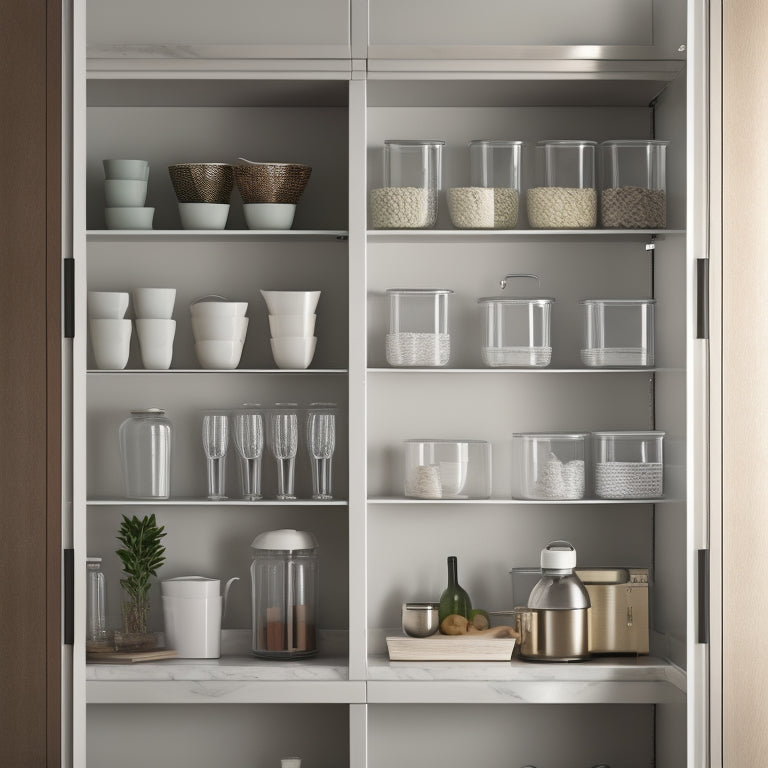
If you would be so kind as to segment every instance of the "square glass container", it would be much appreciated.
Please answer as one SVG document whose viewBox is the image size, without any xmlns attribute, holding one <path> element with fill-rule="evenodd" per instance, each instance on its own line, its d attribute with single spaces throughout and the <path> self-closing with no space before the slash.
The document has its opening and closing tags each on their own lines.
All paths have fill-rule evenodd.
<svg viewBox="0 0 768 768">
<path fill-rule="evenodd" d="M 600 210 L 601 226 L 607 228 L 624 228 L 641 229 L 666 227 L 666 153 L 668 142 L 653 140 L 614 140 L 604 142 L 600 145 L 601 177 Z"/>
<path fill-rule="evenodd" d="M 405 496 L 410 498 L 431 499 L 485 499 L 491 496 L 491 443 L 479 440 L 446 440 L 412 439 L 405 441 Z"/>
<path fill-rule="evenodd" d="M 572 500 L 585 498 L 587 433 L 514 433 L 512 437 L 512 497 L 520 499 L 547 500 Z"/>
<path fill-rule="evenodd" d="M 395 367 L 442 367 L 448 365 L 450 358 L 450 340 L 448 320 L 448 300 L 453 291 L 448 289 L 388 289 L 389 319 L 388 332 L 385 339 L 386 357 L 388 364 Z"/>
<path fill-rule="evenodd" d="M 434 227 L 437 221 L 439 192 L 441 188 L 442 162 L 442 148 L 445 142 L 438 140 L 408 140 L 390 139 L 385 141 L 383 154 L 384 164 L 383 172 L 384 186 L 370 191 L 370 220 L 372 229 L 421 229 Z"/>
<path fill-rule="evenodd" d="M 552 352 L 550 337 L 550 321 L 553 298 L 530 298 L 485 297 L 477 300 L 482 309 L 483 322 L 481 354 L 484 365 L 491 367 L 545 367 L 550 364 Z"/>
<path fill-rule="evenodd" d="M 597 195 L 595 173 L 596 142 L 576 140 L 540 141 L 536 147 L 536 161 L 535 186 L 527 190 L 527 210 L 530 227 L 540 229 L 580 229 L 597 227 Z"/>
<path fill-rule="evenodd" d="M 584 347 L 581 351 L 581 362 L 588 367 L 613 367 L 617 368 L 650 367 L 654 366 L 654 325 L 655 299 L 585 299 L 580 302 L 584 308 Z"/>
<path fill-rule="evenodd" d="M 661 431 L 605 431 L 593 433 L 594 479 L 596 497 L 610 499 L 659 498 L 663 496 L 663 440 L 665 433 Z"/>
<path fill-rule="evenodd" d="M 475 140 L 470 142 L 470 186 L 450 188 L 447 193 L 447 201 L 452 222 L 455 227 L 465 229 L 512 229 L 518 224 L 522 142 L 502 140 Z"/>
</svg>

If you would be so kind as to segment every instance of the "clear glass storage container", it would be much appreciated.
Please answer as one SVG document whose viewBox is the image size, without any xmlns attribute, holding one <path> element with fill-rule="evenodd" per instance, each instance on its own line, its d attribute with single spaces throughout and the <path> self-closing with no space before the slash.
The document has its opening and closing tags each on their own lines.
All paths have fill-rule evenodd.
<svg viewBox="0 0 768 768">
<path fill-rule="evenodd" d="M 387 289 L 389 308 L 389 328 L 385 341 L 386 358 L 389 365 L 396 367 L 445 367 L 450 361 L 450 340 L 448 320 L 448 300 L 453 291 L 448 289 Z"/>
<path fill-rule="evenodd" d="M 414 439 L 405 441 L 405 496 L 413 498 L 430 499 L 485 499 L 491 496 L 491 445 L 487 441 L 473 440 L 437 440 Z"/>
<path fill-rule="evenodd" d="M 580 302 L 584 308 L 584 347 L 581 351 L 581 360 L 586 367 L 652 367 L 654 363 L 654 325 L 655 299 L 585 299 Z"/>
<path fill-rule="evenodd" d="M 501 140 L 475 140 L 470 142 L 470 186 L 450 188 L 447 192 L 447 200 L 452 223 L 455 227 L 465 229 L 512 229 L 518 224 L 522 142 Z"/>
<path fill-rule="evenodd" d="M 171 421 L 165 416 L 165 410 L 157 408 L 131 411 L 131 416 L 119 426 L 119 441 L 126 497 L 134 499 L 166 499 L 170 497 L 170 466 L 172 431 Z"/>
<path fill-rule="evenodd" d="M 571 500 L 585 498 L 587 433 L 514 433 L 512 437 L 512 498 L 546 500 Z"/>
<path fill-rule="evenodd" d="M 100 650 L 112 650 L 109 640 L 109 634 L 107 625 L 106 602 L 106 587 L 105 576 L 102 569 L 102 557 L 86 557 L 87 594 L 87 608 L 86 651 Z"/>
<path fill-rule="evenodd" d="M 603 431 L 593 433 L 594 479 L 596 497 L 600 498 L 617 499 L 646 498 L 660 498 L 663 494 L 663 445 L 664 431 Z"/>
<path fill-rule="evenodd" d="M 604 142 L 600 145 L 601 165 L 601 183 L 600 204 L 601 226 L 608 228 L 624 228 L 641 229 L 666 227 L 666 153 L 668 142 L 653 140 L 613 140 Z"/>
<path fill-rule="evenodd" d="M 527 210 L 530 227 L 538 229 L 580 229 L 597 227 L 597 197 L 595 173 L 595 157 L 597 145 L 595 141 L 567 140 L 539 142 L 536 147 L 536 166 L 535 185 L 527 190 Z"/>
<path fill-rule="evenodd" d="M 445 142 L 438 140 L 400 140 L 390 139 L 385 141 L 384 150 L 383 187 L 372 189 L 370 196 L 370 220 L 372 229 L 421 229 L 434 227 L 437 221 L 439 192 L 441 188 L 442 160 L 442 148 Z"/>
</svg>

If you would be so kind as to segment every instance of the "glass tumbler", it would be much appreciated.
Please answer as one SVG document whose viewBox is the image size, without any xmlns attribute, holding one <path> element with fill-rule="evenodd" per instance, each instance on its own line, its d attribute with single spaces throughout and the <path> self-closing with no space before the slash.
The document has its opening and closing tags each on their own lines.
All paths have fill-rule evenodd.
<svg viewBox="0 0 768 768">
<path fill-rule="evenodd" d="M 331 403 L 314 403 L 310 405 L 307 417 L 307 446 L 312 462 L 312 498 L 316 500 L 332 500 L 332 459 L 335 448 L 336 430 L 336 405 Z"/>
<path fill-rule="evenodd" d="M 258 404 L 246 404 L 232 414 L 233 427 L 232 431 L 234 444 L 240 458 L 242 497 L 246 500 L 253 501 L 261 499 L 261 464 L 264 442 L 264 424 L 262 412 Z"/>
<path fill-rule="evenodd" d="M 294 483 L 295 459 L 298 448 L 298 404 L 292 403 L 278 404 L 270 411 L 269 422 L 269 435 L 270 449 L 277 462 L 277 500 L 295 500 Z"/>
<path fill-rule="evenodd" d="M 227 498 L 225 494 L 226 473 L 226 457 L 229 440 L 229 425 L 228 414 L 223 411 L 210 411 L 203 414 L 202 425 L 202 442 L 207 461 L 208 500 L 222 500 Z"/>
<path fill-rule="evenodd" d="M 131 411 L 131 416 L 120 424 L 119 433 L 119 441 L 126 498 L 134 499 L 166 499 L 170 497 L 170 462 L 172 431 L 171 423 L 163 409 L 151 408 Z"/>
<path fill-rule="evenodd" d="M 87 617 L 86 648 L 97 646 L 105 646 L 108 642 L 108 637 L 106 613 L 106 587 L 105 578 L 102 568 L 102 557 L 90 557 L 86 559 L 87 579 Z"/>
</svg>

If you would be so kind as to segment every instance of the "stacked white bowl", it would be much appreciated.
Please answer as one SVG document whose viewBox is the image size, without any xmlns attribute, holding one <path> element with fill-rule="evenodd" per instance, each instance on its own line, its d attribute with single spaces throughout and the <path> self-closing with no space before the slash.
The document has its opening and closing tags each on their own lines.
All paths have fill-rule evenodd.
<svg viewBox="0 0 768 768">
<path fill-rule="evenodd" d="M 190 304 L 190 311 L 196 357 L 202 368 L 209 369 L 235 369 L 239 365 L 247 330 L 249 320 L 246 316 L 248 302 L 233 302 L 219 296 L 207 296 Z"/>
<path fill-rule="evenodd" d="M 149 172 L 149 162 L 144 160 L 122 159 L 104 159 L 103 163 L 105 178 L 105 221 L 107 229 L 151 229 L 155 208 L 145 206 Z"/>
<path fill-rule="evenodd" d="M 124 317 L 129 303 L 129 294 L 125 292 L 88 291 L 88 301 L 89 333 L 97 369 L 121 370 L 125 368 L 129 357 L 132 328 L 131 320 Z"/>
<path fill-rule="evenodd" d="M 132 291 L 135 320 L 143 367 L 147 369 L 166 370 L 170 368 L 173 352 L 173 345 L 176 327 L 176 322 L 172 317 L 176 294 L 176 288 L 139 288 Z"/>
<path fill-rule="evenodd" d="M 320 297 L 321 291 L 268 291 L 262 290 L 261 293 L 267 305 L 271 337 L 270 341 L 274 361 L 279 369 L 306 369 L 312 361 L 316 347 L 317 338 L 314 334 L 316 318 L 315 311 Z"/>
</svg>

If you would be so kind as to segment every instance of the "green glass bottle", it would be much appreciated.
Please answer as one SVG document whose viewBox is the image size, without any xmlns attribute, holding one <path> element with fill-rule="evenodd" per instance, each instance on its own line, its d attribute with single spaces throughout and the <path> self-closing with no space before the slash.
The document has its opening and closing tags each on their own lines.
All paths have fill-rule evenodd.
<svg viewBox="0 0 768 768">
<path fill-rule="evenodd" d="M 447 615 L 456 614 L 463 616 L 468 619 L 471 611 L 471 603 L 470 598 L 466 591 L 459 585 L 457 575 L 457 560 L 456 556 L 449 556 L 447 559 L 448 571 L 448 584 L 441 596 L 439 606 L 439 620 L 441 624 Z"/>
</svg>

